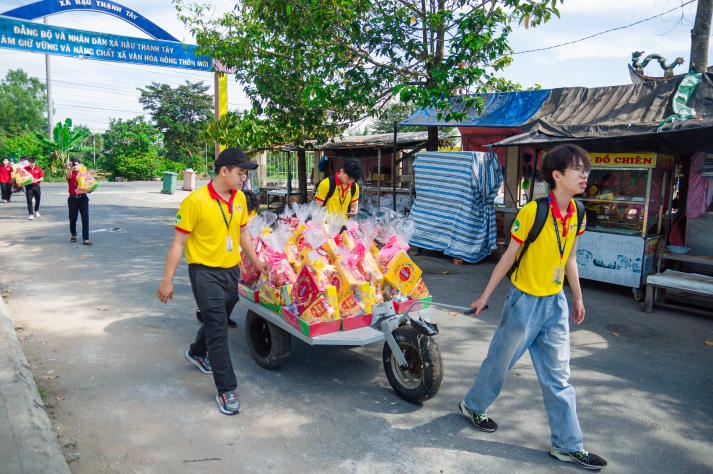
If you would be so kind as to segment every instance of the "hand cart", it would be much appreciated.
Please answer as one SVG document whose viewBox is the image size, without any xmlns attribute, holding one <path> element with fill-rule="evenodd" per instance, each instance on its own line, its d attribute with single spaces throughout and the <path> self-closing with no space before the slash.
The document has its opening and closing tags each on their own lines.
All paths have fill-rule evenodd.
<svg viewBox="0 0 713 474">
<path fill-rule="evenodd" d="M 259 304 L 241 298 L 238 303 L 246 308 L 245 331 L 248 347 L 255 362 L 264 368 L 274 369 L 282 365 L 291 352 L 291 335 L 310 345 L 323 345 L 353 347 L 363 346 L 384 340 L 382 359 L 387 378 L 393 388 L 400 397 L 412 403 L 420 403 L 436 395 L 442 382 L 443 370 L 441 354 L 434 336 L 438 334 L 437 326 L 430 322 L 430 309 L 412 311 L 416 301 L 402 314 L 396 314 L 391 301 L 372 306 L 373 319 L 371 326 L 313 336 L 308 336 L 290 324 L 279 315 Z"/>
</svg>

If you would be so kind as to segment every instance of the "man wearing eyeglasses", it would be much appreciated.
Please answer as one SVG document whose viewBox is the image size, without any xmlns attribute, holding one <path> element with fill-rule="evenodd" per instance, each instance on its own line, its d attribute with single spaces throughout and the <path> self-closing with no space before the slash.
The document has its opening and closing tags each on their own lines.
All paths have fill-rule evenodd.
<svg viewBox="0 0 713 474">
<path fill-rule="evenodd" d="M 571 462 L 588 470 L 598 470 L 607 465 L 606 460 L 583 449 L 583 437 L 577 415 L 575 391 L 569 382 L 570 339 L 568 317 L 577 324 L 583 323 L 585 313 L 576 260 L 578 217 L 573 197 L 585 191 L 591 164 L 585 151 L 576 145 L 555 146 L 545 157 L 542 164 L 542 176 L 550 186 L 548 216 L 541 231 L 510 276 L 510 286 L 499 324 L 493 336 L 488 353 L 470 389 L 459 406 L 460 411 L 477 430 L 493 433 L 499 426 L 487 414 L 487 410 L 500 393 L 508 372 L 528 350 L 540 383 L 551 432 L 550 456 L 560 461 Z M 511 229 L 511 242 L 494 270 L 481 296 L 470 305 L 478 316 L 486 307 L 489 297 L 514 264 L 535 221 L 537 202 L 533 200 L 520 210 Z M 570 312 L 563 288 L 565 276 L 572 292 L 572 307 Z M 587 218 L 583 219 L 579 234 L 584 231 Z"/>
</svg>

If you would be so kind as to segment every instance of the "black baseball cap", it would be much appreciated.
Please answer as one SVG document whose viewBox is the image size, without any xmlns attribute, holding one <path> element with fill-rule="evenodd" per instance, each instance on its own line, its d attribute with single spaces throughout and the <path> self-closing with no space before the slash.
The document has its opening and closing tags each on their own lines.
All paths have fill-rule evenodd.
<svg viewBox="0 0 713 474">
<path fill-rule="evenodd" d="M 219 170 L 222 166 L 237 166 L 244 169 L 253 170 L 257 168 L 258 164 L 248 159 L 243 151 L 237 148 L 227 148 L 221 151 L 215 162 L 215 171 Z"/>
</svg>

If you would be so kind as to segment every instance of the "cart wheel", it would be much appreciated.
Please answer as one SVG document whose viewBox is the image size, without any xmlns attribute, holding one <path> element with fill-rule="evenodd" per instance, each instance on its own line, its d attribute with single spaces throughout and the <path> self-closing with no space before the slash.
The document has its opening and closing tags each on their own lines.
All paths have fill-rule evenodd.
<svg viewBox="0 0 713 474">
<path fill-rule="evenodd" d="M 248 346 L 252 356 L 256 363 L 262 367 L 268 369 L 274 369 L 282 365 L 286 357 L 290 355 L 291 351 L 291 335 L 285 331 L 271 323 L 252 311 L 248 311 L 246 315 L 245 326 L 245 332 Z"/>
<path fill-rule="evenodd" d="M 644 292 L 642 288 L 638 287 L 639 288 L 632 288 L 633 298 L 636 302 L 640 302 L 643 301 Z"/>
<path fill-rule="evenodd" d="M 384 344 L 382 360 L 387 377 L 391 385 L 400 397 L 412 403 L 420 403 L 433 397 L 439 390 L 443 377 L 443 371 L 441 354 L 436 342 L 432 337 L 421 334 L 409 325 L 403 325 L 393 330 L 393 336 L 403 353 L 408 365 L 405 369 L 400 368 L 388 344 Z"/>
</svg>

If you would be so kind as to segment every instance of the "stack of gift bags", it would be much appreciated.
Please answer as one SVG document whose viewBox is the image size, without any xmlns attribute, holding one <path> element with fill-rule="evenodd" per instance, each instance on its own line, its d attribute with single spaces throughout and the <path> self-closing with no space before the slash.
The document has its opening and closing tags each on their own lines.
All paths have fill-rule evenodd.
<svg viewBox="0 0 713 474">
<path fill-rule="evenodd" d="M 372 305 L 392 300 L 397 311 L 404 310 L 415 300 L 430 301 L 428 290 L 421 277 L 422 272 L 408 255 L 408 242 L 413 234 L 414 224 L 412 220 L 383 209 L 373 217 L 346 220 L 341 216 L 328 213 L 324 207 L 317 207 L 311 204 L 293 204 L 280 216 L 268 212 L 252 217 L 248 224 L 258 258 L 268 264 L 269 272 L 261 274 L 254 269 L 247 258 L 242 257 L 240 293 L 283 317 L 306 334 L 311 335 L 342 329 L 346 330 L 370 324 Z"/>
</svg>

